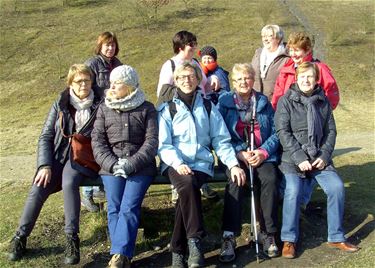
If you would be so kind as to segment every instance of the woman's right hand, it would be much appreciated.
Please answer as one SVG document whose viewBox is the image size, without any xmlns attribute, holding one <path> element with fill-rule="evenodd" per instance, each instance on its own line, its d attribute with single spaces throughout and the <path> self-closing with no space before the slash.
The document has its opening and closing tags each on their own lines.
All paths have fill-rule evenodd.
<svg viewBox="0 0 375 268">
<path fill-rule="evenodd" d="M 249 151 L 241 151 L 237 153 L 237 158 L 241 161 L 248 166 L 250 161 L 251 161 L 252 156 L 253 156 L 251 152 Z"/>
<path fill-rule="evenodd" d="M 179 175 L 194 175 L 194 173 L 190 168 L 188 165 L 184 164 L 183 164 L 179 166 L 178 166 L 176 170 Z"/>
<path fill-rule="evenodd" d="M 35 183 L 38 187 L 43 186 L 43 188 L 46 188 L 47 184 L 50 182 L 51 178 L 51 168 L 47 167 L 42 167 L 38 172 L 34 180 L 34 185 Z"/>
<path fill-rule="evenodd" d="M 301 171 L 308 171 L 312 170 L 312 166 L 309 161 L 305 160 L 306 161 L 301 162 L 298 166 Z"/>
</svg>

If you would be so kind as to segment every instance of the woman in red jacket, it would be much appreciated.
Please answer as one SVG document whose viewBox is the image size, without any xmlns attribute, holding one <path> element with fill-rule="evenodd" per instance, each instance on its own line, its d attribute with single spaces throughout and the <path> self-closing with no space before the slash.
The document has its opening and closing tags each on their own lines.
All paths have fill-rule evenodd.
<svg viewBox="0 0 375 268">
<path fill-rule="evenodd" d="M 318 84 L 323 88 L 324 92 L 330 103 L 332 108 L 335 109 L 339 102 L 339 90 L 336 81 L 333 76 L 329 67 L 317 59 L 314 59 L 312 55 L 312 43 L 310 37 L 306 33 L 300 32 L 297 32 L 290 34 L 287 44 L 289 51 L 290 58 L 282 68 L 276 82 L 271 103 L 274 109 L 276 109 L 277 103 L 280 97 L 284 95 L 291 85 L 296 82 L 296 69 L 302 62 L 313 62 L 317 64 L 319 71 L 319 79 Z"/>
</svg>

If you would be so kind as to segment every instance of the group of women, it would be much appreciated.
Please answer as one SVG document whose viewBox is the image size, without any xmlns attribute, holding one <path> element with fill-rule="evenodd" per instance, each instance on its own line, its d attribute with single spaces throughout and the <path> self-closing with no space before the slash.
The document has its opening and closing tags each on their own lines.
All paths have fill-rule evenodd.
<svg viewBox="0 0 375 268">
<path fill-rule="evenodd" d="M 142 200 L 156 173 L 155 155 L 159 155 L 161 172 L 168 177 L 178 194 L 175 206 L 175 219 L 170 247 L 173 267 L 204 267 L 202 240 L 205 235 L 200 189 L 213 174 L 214 160 L 213 149 L 224 167 L 229 180 L 225 188 L 222 228 L 224 237 L 218 261 L 230 262 L 235 259 L 236 236 L 240 233 L 243 198 L 249 179 L 248 167 L 253 166 L 258 205 L 259 224 L 262 232 L 263 251 L 272 258 L 279 255 L 276 236 L 279 226 L 277 216 L 279 190 L 284 198 L 281 234 L 283 258 L 295 258 L 298 238 L 300 205 L 309 200 L 314 185 L 318 183 L 327 195 L 328 245 L 349 252 L 354 252 L 359 249 L 345 240 L 342 223 L 344 210 L 344 186 L 332 163 L 332 153 L 335 145 L 336 131 L 332 110 L 337 106 L 339 100 L 338 87 L 328 67 L 323 63 L 312 58 L 312 42 L 305 33 L 291 33 L 287 43 L 283 43 L 283 32 L 278 25 L 266 25 L 261 32 L 263 47 L 257 50 L 251 64 L 243 63 L 235 64 L 232 70 L 232 91 L 228 91 L 220 75 L 208 71 L 193 58 L 197 49 L 196 35 L 186 31 L 177 32 L 172 41 L 175 55 L 162 66 L 158 87 L 158 95 L 164 84 L 174 84 L 170 100 L 157 107 L 147 101 L 135 69 L 120 62 L 116 57 L 119 48 L 116 36 L 108 31 L 98 37 L 95 57 L 88 61 L 88 65 L 76 64 L 69 69 L 66 88 L 52 106 L 39 138 L 37 171 L 16 234 L 12 239 L 9 260 L 18 260 L 25 254 L 27 238 L 31 233 L 41 209 L 49 195 L 62 189 L 64 198 L 65 228 L 66 237 L 65 264 L 77 264 L 80 260 L 79 225 L 80 203 L 79 186 L 83 178 L 93 176 L 71 159 L 70 136 L 76 132 L 91 138 L 94 157 L 99 166 L 108 204 L 108 225 L 111 243 L 109 267 L 130 267 L 134 252 Z M 211 47 L 205 47 L 202 54 L 212 56 L 213 70 L 217 69 L 217 51 Z M 254 149 L 246 142 L 252 128 L 254 136 Z M 206 99 L 216 91 L 217 97 L 212 102 Z"/>
</svg>

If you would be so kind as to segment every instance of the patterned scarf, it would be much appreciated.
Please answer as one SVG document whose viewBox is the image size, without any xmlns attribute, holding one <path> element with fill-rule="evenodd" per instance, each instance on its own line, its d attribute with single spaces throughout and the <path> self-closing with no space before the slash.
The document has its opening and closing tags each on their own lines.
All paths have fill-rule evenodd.
<svg viewBox="0 0 375 268">
<path fill-rule="evenodd" d="M 74 92 L 72 88 L 69 89 L 70 96 L 69 100 L 71 105 L 76 109 L 75 117 L 76 131 L 77 132 L 79 132 L 89 119 L 91 114 L 91 110 L 90 107 L 92 106 L 94 98 L 94 94 L 92 90 L 91 89 L 88 97 L 84 99 L 80 99 Z"/>
<path fill-rule="evenodd" d="M 245 102 L 240 95 L 236 92 L 233 96 L 235 105 L 239 113 L 241 121 L 245 123 L 246 124 L 250 124 L 252 118 L 256 118 L 256 113 L 255 109 L 256 105 L 256 100 L 255 95 L 253 90 L 252 88 L 251 95 L 249 101 Z"/>
<path fill-rule="evenodd" d="M 105 103 L 108 108 L 125 112 L 126 111 L 132 110 L 140 106 L 145 100 L 145 95 L 141 89 L 137 88 L 130 94 L 120 99 L 115 99 L 111 98 L 107 95 L 105 99 Z"/>
</svg>

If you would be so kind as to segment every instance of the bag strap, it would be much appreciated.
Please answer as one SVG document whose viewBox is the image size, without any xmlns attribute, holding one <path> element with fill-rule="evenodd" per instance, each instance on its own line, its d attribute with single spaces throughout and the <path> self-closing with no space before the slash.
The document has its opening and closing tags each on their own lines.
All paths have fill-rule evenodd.
<svg viewBox="0 0 375 268">
<path fill-rule="evenodd" d="M 174 72 L 176 67 L 174 60 L 170 59 L 168 60 L 171 62 L 172 74 L 172 76 Z"/>
<path fill-rule="evenodd" d="M 59 113 L 59 118 L 60 128 L 62 136 L 68 139 L 72 137 L 73 135 L 74 134 L 70 135 L 66 135 L 64 132 L 63 125 L 63 113 L 61 110 Z"/>
</svg>

